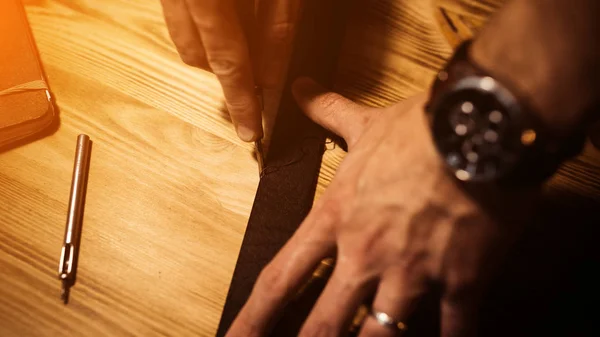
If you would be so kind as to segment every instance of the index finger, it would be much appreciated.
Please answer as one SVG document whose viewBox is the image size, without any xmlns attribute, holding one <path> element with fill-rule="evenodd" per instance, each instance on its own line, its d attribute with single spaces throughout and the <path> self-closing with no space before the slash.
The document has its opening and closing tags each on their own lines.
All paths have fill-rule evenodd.
<svg viewBox="0 0 600 337">
<path fill-rule="evenodd" d="M 208 62 L 213 72 L 217 77 L 221 84 L 225 98 L 227 107 L 238 134 L 241 139 L 248 142 L 257 140 L 262 137 L 262 121 L 259 103 L 255 94 L 255 85 L 248 42 L 246 38 L 246 34 L 242 26 L 235 2 L 231 0 L 187 0 L 194 21 L 200 33 L 206 52 Z"/>
<path fill-rule="evenodd" d="M 272 320 L 308 278 L 321 260 L 334 252 L 335 240 L 330 229 L 333 218 L 326 212 L 311 212 L 299 229 L 261 273 L 248 300 L 236 318 L 226 336 L 231 337 L 258 337 L 264 335 L 272 323 Z"/>
</svg>

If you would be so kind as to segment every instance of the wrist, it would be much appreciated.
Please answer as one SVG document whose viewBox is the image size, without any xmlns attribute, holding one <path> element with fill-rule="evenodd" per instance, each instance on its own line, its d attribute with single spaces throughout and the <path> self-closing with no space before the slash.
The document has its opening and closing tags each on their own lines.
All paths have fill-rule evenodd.
<svg viewBox="0 0 600 337">
<path fill-rule="evenodd" d="M 431 89 L 431 98 L 427 104 L 427 110 L 435 143 L 446 164 L 459 180 L 480 184 L 495 184 L 520 187 L 539 185 L 553 174 L 563 161 L 579 153 L 583 144 L 582 133 L 577 130 L 569 130 L 562 134 L 548 126 L 546 121 L 539 117 L 537 112 L 518 90 L 514 90 L 507 82 L 477 65 L 469 54 L 471 41 L 462 44 L 455 52 L 444 69 L 439 74 Z"/>
<path fill-rule="evenodd" d="M 584 24 L 578 29 L 564 29 L 565 19 L 561 11 L 566 2 L 555 1 L 549 4 L 528 0 L 510 1 L 485 28 L 473 43 L 470 53 L 473 60 L 478 66 L 516 92 L 534 111 L 547 127 L 560 134 L 566 134 L 579 127 L 585 118 L 590 118 L 586 114 L 594 102 L 598 74 L 593 74 L 597 67 L 590 62 L 594 50 L 586 41 L 586 37 L 591 29 Z M 579 10 L 585 10 L 587 1 L 579 0 Z"/>
</svg>

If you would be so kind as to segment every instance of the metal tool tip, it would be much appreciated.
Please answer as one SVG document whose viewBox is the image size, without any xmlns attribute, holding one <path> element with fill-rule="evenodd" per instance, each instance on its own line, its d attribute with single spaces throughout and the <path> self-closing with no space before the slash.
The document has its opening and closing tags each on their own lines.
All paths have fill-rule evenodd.
<svg viewBox="0 0 600 337">
<path fill-rule="evenodd" d="M 264 153 L 263 149 L 262 142 L 261 140 L 257 140 L 256 142 L 255 140 L 255 146 L 256 156 L 258 164 L 259 170 L 259 174 L 261 177 L 263 172 L 264 166 Z"/>
<path fill-rule="evenodd" d="M 65 305 L 66 304 L 67 304 L 69 299 L 70 287 L 70 286 L 65 279 L 62 283 L 61 292 L 61 299 Z"/>
</svg>

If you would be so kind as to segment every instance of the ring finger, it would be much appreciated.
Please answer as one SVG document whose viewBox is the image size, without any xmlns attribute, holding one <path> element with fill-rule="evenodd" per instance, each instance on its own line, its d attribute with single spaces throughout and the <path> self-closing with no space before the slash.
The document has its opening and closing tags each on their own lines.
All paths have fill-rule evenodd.
<svg viewBox="0 0 600 337">
<path fill-rule="evenodd" d="M 335 268 L 331 277 L 322 293 L 306 321 L 299 336 L 313 336 L 332 337 L 341 335 L 342 331 L 348 327 L 353 315 L 361 303 L 368 294 L 375 277 L 358 269 L 354 266 L 338 264 Z"/>
<path fill-rule="evenodd" d="M 408 276 L 406 272 L 401 272 L 394 270 L 390 270 L 384 274 L 379 286 L 372 307 L 372 313 L 365 319 L 359 337 L 393 337 L 399 335 L 408 328 L 404 321 L 413 310 L 419 298 L 426 290 L 424 284 L 419 276 Z M 379 320 L 375 317 L 379 315 Z"/>
<path fill-rule="evenodd" d="M 314 208 L 297 231 L 269 264 L 261 273 L 248 300 L 240 312 L 228 332 L 227 337 L 254 337 L 263 336 L 268 329 L 279 312 L 308 278 L 320 261 L 335 251 L 335 244 L 330 230 L 332 219 Z"/>
</svg>

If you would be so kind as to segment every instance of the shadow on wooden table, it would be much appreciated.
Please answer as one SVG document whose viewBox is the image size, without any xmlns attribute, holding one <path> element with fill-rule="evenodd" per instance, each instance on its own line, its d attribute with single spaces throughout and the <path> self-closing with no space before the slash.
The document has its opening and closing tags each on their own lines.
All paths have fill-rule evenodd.
<svg viewBox="0 0 600 337">
<path fill-rule="evenodd" d="M 25 145 L 47 137 L 52 135 L 59 129 L 60 125 L 60 113 L 58 107 L 54 104 L 55 117 L 49 125 L 41 131 L 31 135 L 25 137 L 0 147 L 0 154 L 20 147 Z"/>
<path fill-rule="evenodd" d="M 600 206 L 598 202 L 585 197 L 563 193 L 555 193 L 547 196 L 538 217 L 517 245 L 503 266 L 502 271 L 493 283 L 481 309 L 480 332 L 482 336 L 598 336 L 600 333 L 596 324 L 597 302 L 600 298 L 600 272 L 600 247 L 598 240 L 600 233 Z"/>
<path fill-rule="evenodd" d="M 561 186 L 552 186 L 546 189 L 539 211 L 520 239 L 512 249 L 491 283 L 479 309 L 478 314 L 478 336 L 600 336 L 600 330 L 597 324 L 597 304 L 600 299 L 600 242 L 600 190 L 594 195 L 583 196 L 576 193 L 570 182 Z M 440 327 L 439 292 L 430 294 L 409 322 L 410 330 L 405 336 L 438 337 Z M 596 167 L 591 170 L 593 177 L 580 172 L 579 178 L 600 181 L 600 168 Z M 582 163 L 573 163 L 571 167 L 577 167 Z"/>
</svg>

